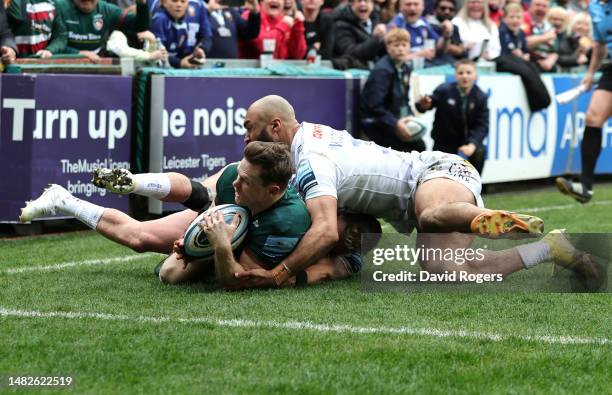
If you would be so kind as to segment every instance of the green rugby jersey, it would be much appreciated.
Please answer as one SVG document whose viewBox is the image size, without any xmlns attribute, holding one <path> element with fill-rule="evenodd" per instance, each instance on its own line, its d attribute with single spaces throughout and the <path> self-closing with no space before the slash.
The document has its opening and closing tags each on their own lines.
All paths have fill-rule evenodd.
<svg viewBox="0 0 612 395">
<path fill-rule="evenodd" d="M 246 248 L 253 252 L 260 262 L 269 269 L 275 266 L 291 253 L 311 225 L 310 215 L 305 204 L 300 198 L 293 187 L 289 187 L 282 198 L 271 207 L 264 211 L 252 216 L 246 238 L 242 245 L 242 249 Z M 235 204 L 235 192 L 232 184 L 238 176 L 238 162 L 228 165 L 216 184 L 217 197 L 214 204 Z"/>
<path fill-rule="evenodd" d="M 35 54 L 40 50 L 47 50 L 55 54 L 64 52 L 66 44 L 66 32 L 65 27 L 61 20 L 57 15 L 56 4 L 55 0 L 10 0 L 7 4 L 6 12 L 9 25 L 15 37 L 20 56 L 27 56 Z"/>
<path fill-rule="evenodd" d="M 146 4 L 137 3 L 137 14 L 127 13 L 119 7 L 104 1 L 98 0 L 96 7 L 91 13 L 86 14 L 77 9 L 72 0 L 58 0 L 57 7 L 60 12 L 67 31 L 67 44 L 66 53 L 77 53 L 83 50 L 96 52 L 104 46 L 112 31 L 118 29 L 124 31 L 142 32 L 148 29 L 150 22 L 149 10 Z"/>
</svg>

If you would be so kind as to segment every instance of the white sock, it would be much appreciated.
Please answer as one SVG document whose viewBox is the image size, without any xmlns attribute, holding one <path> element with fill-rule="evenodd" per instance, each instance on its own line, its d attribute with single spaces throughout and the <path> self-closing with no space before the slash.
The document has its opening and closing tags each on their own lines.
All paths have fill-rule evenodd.
<svg viewBox="0 0 612 395">
<path fill-rule="evenodd" d="M 72 197 L 62 200 L 63 205 L 58 207 L 57 207 L 59 211 L 65 214 L 73 216 L 85 224 L 92 229 L 95 230 L 100 219 L 105 209 L 105 208 L 72 196 Z"/>
<path fill-rule="evenodd" d="M 549 244 L 543 241 L 536 242 L 522 245 L 516 247 L 525 267 L 528 269 L 533 267 L 543 262 L 552 260 Z"/>
<path fill-rule="evenodd" d="M 135 189 L 133 193 L 144 196 L 160 199 L 166 197 L 169 193 L 171 189 L 171 185 L 169 177 L 164 173 L 144 173 L 140 174 L 134 174 L 133 179 L 135 182 Z"/>
</svg>

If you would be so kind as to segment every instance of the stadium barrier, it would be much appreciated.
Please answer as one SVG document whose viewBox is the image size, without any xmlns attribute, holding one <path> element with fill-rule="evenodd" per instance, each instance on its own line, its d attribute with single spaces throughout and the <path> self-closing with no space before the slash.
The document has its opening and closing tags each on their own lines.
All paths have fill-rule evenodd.
<svg viewBox="0 0 612 395">
<path fill-rule="evenodd" d="M 580 152 L 579 147 L 585 127 L 585 118 L 591 94 L 585 93 L 569 103 L 561 104 L 555 100 L 555 96 L 579 85 L 583 75 L 551 74 L 543 75 L 543 80 L 552 98 L 552 103 L 546 110 L 534 113 L 530 112 L 520 77 L 505 73 L 483 73 L 478 80 L 478 85 L 489 97 L 490 122 L 489 133 L 486 143 L 488 150 L 482 177 L 484 183 L 495 183 L 546 178 L 563 174 L 580 173 Z M 431 94 L 438 85 L 452 79 L 452 68 L 441 68 L 417 73 L 412 79 L 411 101 L 425 94 Z M 612 173 L 612 125 L 609 119 L 603 127 L 602 151 L 595 170 L 597 174 Z M 433 124 L 434 112 L 430 111 L 421 116 L 429 124 Z M 430 148 L 433 144 L 428 134 L 425 138 Z"/>
<path fill-rule="evenodd" d="M 298 119 L 324 123 L 356 132 L 359 86 L 365 76 L 364 72 L 346 73 L 317 67 L 301 68 L 294 64 L 272 63 L 266 69 L 238 68 L 213 68 L 193 71 L 146 68 L 133 77 L 116 75 L 45 75 L 3 74 L 0 78 L 0 164 L 7 175 L 0 180 L 0 222 L 16 222 L 25 197 L 36 196 L 50 182 L 62 184 L 77 196 L 124 211 L 128 209 L 128 199 L 109 195 L 89 183 L 91 167 L 99 165 L 112 166 L 130 166 L 135 171 L 179 171 L 193 177 L 203 177 L 240 158 L 243 144 L 242 120 L 249 104 L 256 98 L 273 93 L 285 96 L 295 105 Z M 491 183 L 542 178 L 578 171 L 580 164 L 579 144 L 584 128 L 584 120 L 590 94 L 581 95 L 577 100 L 566 104 L 553 103 L 549 109 L 533 114 L 529 113 L 520 79 L 508 74 L 484 74 L 477 83 L 489 95 L 490 119 L 489 148 L 483 176 L 484 183 Z M 450 78 L 448 71 L 427 70 L 414 75 L 412 86 L 413 98 L 433 91 L 436 86 Z M 577 85 L 581 75 L 547 75 L 543 79 L 552 97 Z M 604 127 L 603 150 L 596 169 L 596 173 L 612 173 L 611 126 L 609 120 Z M 176 209 L 176 205 L 160 205 L 156 203 L 147 208 L 153 213 Z M 433 119 L 433 111 L 421 116 L 430 123 Z"/>
</svg>

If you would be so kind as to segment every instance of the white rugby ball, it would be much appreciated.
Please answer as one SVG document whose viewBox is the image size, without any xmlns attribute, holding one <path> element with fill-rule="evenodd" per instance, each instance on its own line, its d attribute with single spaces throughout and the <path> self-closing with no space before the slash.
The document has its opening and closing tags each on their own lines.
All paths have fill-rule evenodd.
<svg viewBox="0 0 612 395">
<path fill-rule="evenodd" d="M 419 119 L 415 117 L 410 117 L 410 119 L 404 123 L 411 135 L 410 141 L 417 141 L 421 139 L 427 130 L 427 126 L 424 122 Z"/>
<path fill-rule="evenodd" d="M 217 206 L 211 208 L 197 216 L 188 227 L 184 237 L 184 246 L 185 254 L 188 258 L 200 260 L 212 260 L 214 256 L 214 249 L 207 237 L 204 231 L 200 228 L 199 224 L 206 215 L 220 211 L 226 223 L 231 223 L 235 215 L 239 216 L 237 227 L 231 240 L 232 251 L 240 246 L 247 234 L 250 218 L 248 210 L 240 206 L 233 204 L 225 204 Z"/>
</svg>

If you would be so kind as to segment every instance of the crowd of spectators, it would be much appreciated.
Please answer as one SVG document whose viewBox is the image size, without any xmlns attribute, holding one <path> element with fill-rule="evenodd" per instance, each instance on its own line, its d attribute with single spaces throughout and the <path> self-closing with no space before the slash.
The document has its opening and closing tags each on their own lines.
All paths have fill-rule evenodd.
<svg viewBox="0 0 612 395">
<path fill-rule="evenodd" d="M 393 27 L 407 30 L 410 36 L 408 63 L 412 69 L 450 64 L 465 58 L 477 61 L 495 61 L 501 55 L 513 55 L 532 63 L 542 72 L 576 71 L 587 67 L 593 42 L 587 1 L 578 0 L 539 0 L 426 0 L 185 0 L 4 0 L 0 18 L 2 34 L 2 62 L 7 63 L 18 57 L 48 58 L 55 55 L 80 54 L 95 63 L 102 56 L 115 56 L 106 46 L 112 32 L 119 31 L 127 37 L 130 46 L 150 51 L 161 50 L 171 66 L 178 68 L 194 68 L 204 63 L 206 58 L 235 58 L 256 59 L 266 53 L 277 59 L 329 59 L 337 69 L 355 68 L 372 69 L 376 63 L 386 55 L 385 34 Z"/>
</svg>

